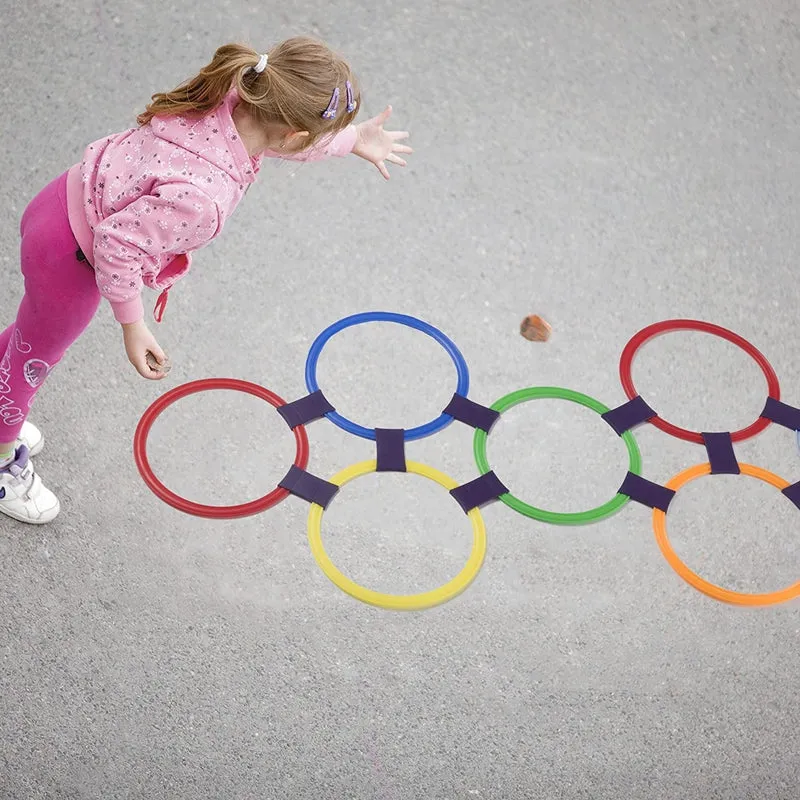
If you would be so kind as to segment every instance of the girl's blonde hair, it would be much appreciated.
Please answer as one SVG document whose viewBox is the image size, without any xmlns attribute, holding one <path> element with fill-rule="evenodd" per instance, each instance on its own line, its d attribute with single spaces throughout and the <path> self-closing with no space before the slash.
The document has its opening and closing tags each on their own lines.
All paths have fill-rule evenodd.
<svg viewBox="0 0 800 800">
<path fill-rule="evenodd" d="M 308 37 L 295 37 L 278 44 L 269 51 L 267 67 L 259 73 L 253 69 L 260 61 L 261 55 L 246 45 L 231 43 L 218 48 L 211 62 L 194 77 L 172 91 L 154 94 L 151 102 L 137 118 L 140 126 L 146 125 L 156 116 L 187 115 L 203 116 L 219 106 L 231 88 L 235 88 L 241 100 L 256 121 L 265 124 L 284 124 L 294 131 L 308 131 L 309 135 L 301 140 L 301 149 L 313 146 L 321 137 L 341 131 L 354 120 L 360 105 L 360 92 L 350 66 L 322 42 Z M 322 118 L 336 88 L 341 92 L 336 118 Z M 356 108 L 348 113 L 345 86 L 349 80 Z"/>
</svg>

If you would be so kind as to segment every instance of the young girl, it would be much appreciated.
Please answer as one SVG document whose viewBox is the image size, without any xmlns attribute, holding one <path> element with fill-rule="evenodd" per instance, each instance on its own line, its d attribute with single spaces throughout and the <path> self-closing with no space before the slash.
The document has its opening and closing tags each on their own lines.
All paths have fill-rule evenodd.
<svg viewBox="0 0 800 800">
<path fill-rule="evenodd" d="M 139 127 L 95 141 L 84 152 L 83 160 L 42 190 L 27 207 L 21 221 L 21 265 L 26 289 L 15 321 L 0 336 L 0 512 L 23 522 L 46 523 L 57 517 L 60 504 L 34 471 L 30 458 L 42 449 L 43 436 L 26 418 L 38 388 L 93 317 L 102 297 L 106 297 L 121 328 L 128 359 L 142 377 L 158 380 L 165 376 L 166 356 L 145 322 L 141 292 L 144 284 L 160 291 L 154 316 L 160 323 L 171 286 L 190 270 L 191 252 L 214 240 L 257 175 L 263 156 L 308 161 L 353 153 L 374 164 L 388 180 L 387 162 L 402 166 L 411 148 L 399 142 L 409 134 L 383 130 L 392 107 L 370 120 L 354 125 L 361 93 L 348 65 L 321 42 L 299 36 L 283 42 L 264 55 L 240 44 L 224 45 L 199 75 L 172 91 L 156 94 L 138 119 Z"/>
</svg>

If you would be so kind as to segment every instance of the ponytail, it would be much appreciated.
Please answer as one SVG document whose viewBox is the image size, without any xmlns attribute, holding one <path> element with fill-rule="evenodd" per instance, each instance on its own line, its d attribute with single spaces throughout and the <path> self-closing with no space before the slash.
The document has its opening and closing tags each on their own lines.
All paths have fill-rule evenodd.
<svg viewBox="0 0 800 800">
<path fill-rule="evenodd" d="M 137 121 L 140 126 L 148 124 L 154 116 L 191 115 L 203 115 L 211 111 L 221 103 L 232 86 L 243 73 L 258 64 L 261 55 L 251 48 L 240 44 L 227 44 L 217 49 L 211 62 L 200 71 L 198 75 L 171 91 L 154 94 L 151 102 L 143 113 L 138 115 Z"/>
</svg>

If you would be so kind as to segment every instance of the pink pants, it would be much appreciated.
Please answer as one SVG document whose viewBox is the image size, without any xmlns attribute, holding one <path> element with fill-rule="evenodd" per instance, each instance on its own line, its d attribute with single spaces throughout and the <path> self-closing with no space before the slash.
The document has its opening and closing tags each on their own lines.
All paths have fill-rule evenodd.
<svg viewBox="0 0 800 800">
<path fill-rule="evenodd" d="M 78 260 L 79 247 L 71 230 L 66 209 L 66 173 L 45 187 L 28 205 L 21 220 L 21 265 L 25 288 L 15 322 L 0 334 L 0 443 L 15 442 L 39 388 L 69 347 L 86 328 L 97 310 L 100 300 L 93 269 L 87 262 Z"/>
</svg>

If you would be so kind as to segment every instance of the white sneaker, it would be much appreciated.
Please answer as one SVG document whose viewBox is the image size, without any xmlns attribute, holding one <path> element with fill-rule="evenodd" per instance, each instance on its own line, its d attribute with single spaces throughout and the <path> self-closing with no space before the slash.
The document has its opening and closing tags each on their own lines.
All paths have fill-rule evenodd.
<svg viewBox="0 0 800 800">
<path fill-rule="evenodd" d="M 0 512 L 19 521 L 34 524 L 44 524 L 53 520 L 60 511 L 59 500 L 42 483 L 41 479 L 34 471 L 27 446 L 21 445 L 15 452 L 15 461 L 0 471 Z"/>
<path fill-rule="evenodd" d="M 25 445 L 28 449 L 31 457 L 37 456 L 42 451 L 44 444 L 44 439 L 43 435 L 38 428 L 26 420 L 23 425 L 17 440 L 17 445 Z"/>
</svg>

